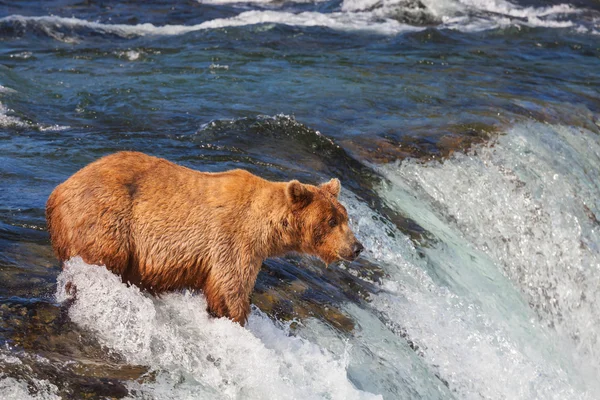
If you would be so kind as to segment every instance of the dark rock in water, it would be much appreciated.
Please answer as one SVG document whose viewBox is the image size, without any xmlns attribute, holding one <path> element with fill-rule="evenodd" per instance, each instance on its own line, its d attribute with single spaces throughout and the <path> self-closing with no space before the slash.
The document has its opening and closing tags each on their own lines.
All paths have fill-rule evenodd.
<svg viewBox="0 0 600 400">
<path fill-rule="evenodd" d="M 390 4 L 389 4 L 384 1 L 379 1 L 375 3 L 361 8 L 355 8 L 351 11 L 371 12 L 375 12 L 382 17 L 394 19 L 405 24 L 417 26 L 433 26 L 441 24 L 441 20 L 428 10 L 428 8 L 419 0 L 405 0 Z"/>
<path fill-rule="evenodd" d="M 299 301 L 296 299 L 292 300 L 288 293 L 280 289 L 272 289 L 267 292 L 254 292 L 252 296 L 252 303 L 264 312 L 271 316 L 283 321 L 301 320 L 310 317 L 315 317 L 344 332 L 351 332 L 354 328 L 354 321 L 338 309 L 333 307 L 321 307 L 317 304 L 309 301 Z"/>
<path fill-rule="evenodd" d="M 30 388 L 36 388 L 35 381 L 42 379 L 47 380 L 58 388 L 57 393 L 61 398 L 71 399 L 85 399 L 123 398 L 130 393 L 124 383 L 135 374 L 123 375 L 116 377 L 94 376 L 89 369 L 77 368 L 78 363 L 64 362 L 50 359 L 43 361 L 34 355 L 25 354 L 18 357 L 21 362 L 15 363 L 0 364 L 0 374 L 28 383 Z M 122 367 L 126 370 L 130 367 Z M 135 371 L 139 375 L 141 371 Z"/>
<path fill-rule="evenodd" d="M 147 367 L 126 364 L 117 354 L 111 352 L 99 345 L 93 336 L 79 328 L 69 320 L 66 308 L 48 302 L 36 300 L 25 300 L 14 298 L 9 300 L 4 300 L 0 305 L 0 341 L 11 347 L 11 356 L 19 358 L 19 362 L 0 364 L 0 373 L 21 381 L 30 382 L 30 387 L 35 388 L 34 380 L 44 379 L 58 387 L 58 395 L 64 398 L 121 398 L 129 394 L 124 382 L 133 380 L 152 381 L 154 377 Z"/>
<path fill-rule="evenodd" d="M 270 316 L 283 321 L 300 320 L 310 317 L 314 317 L 344 332 L 352 332 L 355 323 L 337 307 L 343 297 L 335 288 L 331 287 L 317 277 L 302 271 L 298 271 L 294 265 L 286 260 L 268 260 L 264 264 L 258 278 L 256 287 L 252 297 L 252 303 Z"/>
<path fill-rule="evenodd" d="M 255 290 L 252 296 L 252 303 L 264 312 L 273 317 L 285 321 L 314 317 L 330 325 L 343 332 L 350 333 L 354 328 L 355 323 L 342 309 L 344 302 L 353 302 L 359 305 L 363 302 L 368 301 L 370 293 L 376 293 L 380 290 L 377 284 L 385 274 L 381 268 L 362 259 L 356 261 L 345 267 L 334 266 L 327 268 L 319 262 L 315 262 L 306 258 L 299 258 L 289 257 L 285 259 L 266 260 L 258 278 Z"/>
<path fill-rule="evenodd" d="M 389 16 L 389 17 L 406 24 L 420 26 L 432 26 L 441 24 L 441 20 L 431 13 L 421 1 L 417 0 L 406 0 L 395 5 L 394 10 Z"/>
<path fill-rule="evenodd" d="M 373 163 L 385 164 L 410 158 L 425 161 L 447 158 L 455 152 L 466 152 L 475 145 L 485 143 L 495 136 L 496 128 L 492 126 L 475 124 L 463 124 L 459 125 L 446 127 L 446 131 L 432 135 L 406 135 L 398 137 L 387 135 L 383 137 L 357 137 L 343 142 L 344 146 L 357 154 L 360 158 Z"/>
</svg>

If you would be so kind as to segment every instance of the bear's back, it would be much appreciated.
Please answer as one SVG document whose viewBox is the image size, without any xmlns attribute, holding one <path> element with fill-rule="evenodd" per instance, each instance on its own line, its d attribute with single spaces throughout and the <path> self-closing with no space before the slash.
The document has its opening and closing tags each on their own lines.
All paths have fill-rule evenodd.
<svg viewBox="0 0 600 400">
<path fill-rule="evenodd" d="M 100 159 L 88 165 L 77 172 L 66 181 L 56 187 L 47 201 L 46 214 L 50 235 L 55 252 L 62 262 L 79 254 L 87 263 L 110 265 L 115 272 L 123 273 L 129 264 L 131 247 L 130 226 L 132 214 L 132 201 L 138 180 L 162 162 L 166 161 L 137 152 L 119 152 Z"/>
</svg>

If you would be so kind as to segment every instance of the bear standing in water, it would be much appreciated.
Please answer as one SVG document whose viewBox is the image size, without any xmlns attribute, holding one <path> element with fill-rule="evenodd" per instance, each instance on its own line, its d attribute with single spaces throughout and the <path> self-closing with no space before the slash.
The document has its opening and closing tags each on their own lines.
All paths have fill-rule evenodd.
<svg viewBox="0 0 600 400">
<path fill-rule="evenodd" d="M 55 188 L 47 201 L 46 216 L 53 248 L 61 262 L 79 255 L 86 263 L 104 265 L 123 279 L 154 294 L 186 288 L 202 290 L 207 300 L 209 313 L 220 317 L 225 316 L 243 325 L 249 314 L 251 292 L 262 263 L 266 258 L 292 252 L 306 253 L 317 256 L 328 264 L 338 260 L 355 260 L 363 248 L 349 228 L 346 210 L 337 200 L 341 184 L 336 178 L 317 187 L 296 182 L 270 182 L 243 170 L 235 170 L 219 173 L 203 173 L 174 164 L 166 160 L 135 152 L 119 152 L 100 159 L 88 165 Z"/>
</svg>

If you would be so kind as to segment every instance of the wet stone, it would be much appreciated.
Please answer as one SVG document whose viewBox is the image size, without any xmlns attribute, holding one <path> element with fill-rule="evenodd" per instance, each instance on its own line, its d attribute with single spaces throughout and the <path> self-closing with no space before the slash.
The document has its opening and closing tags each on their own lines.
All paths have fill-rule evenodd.
<svg viewBox="0 0 600 400">
<path fill-rule="evenodd" d="M 437 135 L 433 137 L 413 136 L 403 136 L 399 138 L 391 137 L 378 137 L 354 138 L 350 141 L 343 142 L 345 146 L 364 160 L 379 164 L 386 164 L 407 159 L 417 159 L 423 161 L 440 160 L 448 157 L 457 152 L 468 152 L 474 145 L 485 143 L 493 137 L 494 129 L 490 127 L 473 129 L 467 126 L 464 131 L 457 133 L 451 132 Z"/>
<path fill-rule="evenodd" d="M 0 305 L 0 342 L 4 342 L 11 350 L 10 355 L 18 357 L 21 362 L 9 363 L 0 363 L 0 373 L 18 380 L 28 382 L 35 380 L 44 379 L 58 387 L 58 394 L 64 398 L 90 399 L 109 398 L 121 398 L 129 395 L 125 383 L 132 380 L 145 382 L 154 380 L 154 375 L 144 366 L 128 365 L 116 354 L 102 347 L 91 334 L 79 328 L 69 320 L 66 307 L 44 301 L 13 298 L 3 301 Z"/>
<path fill-rule="evenodd" d="M 91 399 L 122 398 L 128 395 L 128 390 L 123 381 L 117 379 L 107 378 L 97 378 L 90 376 L 81 375 L 74 372 L 71 363 L 66 363 L 48 359 L 41 359 L 35 355 L 21 354 L 19 357 L 20 363 L 0 364 L 0 374 L 28 383 L 31 388 L 35 388 L 34 381 L 42 379 L 47 380 L 58 388 L 57 394 L 62 398 L 67 399 Z"/>
<path fill-rule="evenodd" d="M 371 293 L 377 293 L 379 289 L 376 284 L 385 275 L 381 268 L 362 259 L 347 266 L 332 266 L 327 268 L 320 262 L 301 257 L 289 257 L 284 259 L 272 259 L 265 262 L 257 280 L 255 290 L 252 296 L 252 303 L 271 317 L 285 321 L 314 317 L 330 325 L 343 332 L 352 333 L 356 323 L 343 311 L 344 302 L 352 302 L 360 305 L 368 301 Z"/>
</svg>

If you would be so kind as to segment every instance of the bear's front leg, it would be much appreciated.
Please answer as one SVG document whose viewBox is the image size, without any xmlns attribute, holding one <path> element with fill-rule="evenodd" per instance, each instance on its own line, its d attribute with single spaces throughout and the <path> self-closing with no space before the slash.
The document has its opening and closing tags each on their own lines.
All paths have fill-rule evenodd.
<svg viewBox="0 0 600 400">
<path fill-rule="evenodd" d="M 235 322 L 239 323 L 242 326 L 244 326 L 247 320 L 248 316 L 250 312 L 250 301 L 249 294 L 245 295 L 239 295 L 235 298 L 228 298 L 227 301 L 228 313 L 228 317 Z"/>
<path fill-rule="evenodd" d="M 242 288 L 238 288 L 238 290 L 233 290 L 229 291 L 225 290 L 213 291 L 205 292 L 206 299 L 208 304 L 207 310 L 210 315 L 216 317 L 227 317 L 243 326 L 244 326 L 250 312 L 250 292 Z"/>
<path fill-rule="evenodd" d="M 238 265 L 227 268 L 213 268 L 205 283 L 204 292 L 208 305 L 208 312 L 212 315 L 218 317 L 227 317 L 243 326 L 244 326 L 250 312 L 250 295 L 253 289 L 261 263 L 255 263 L 258 265 L 244 266 Z"/>
</svg>

